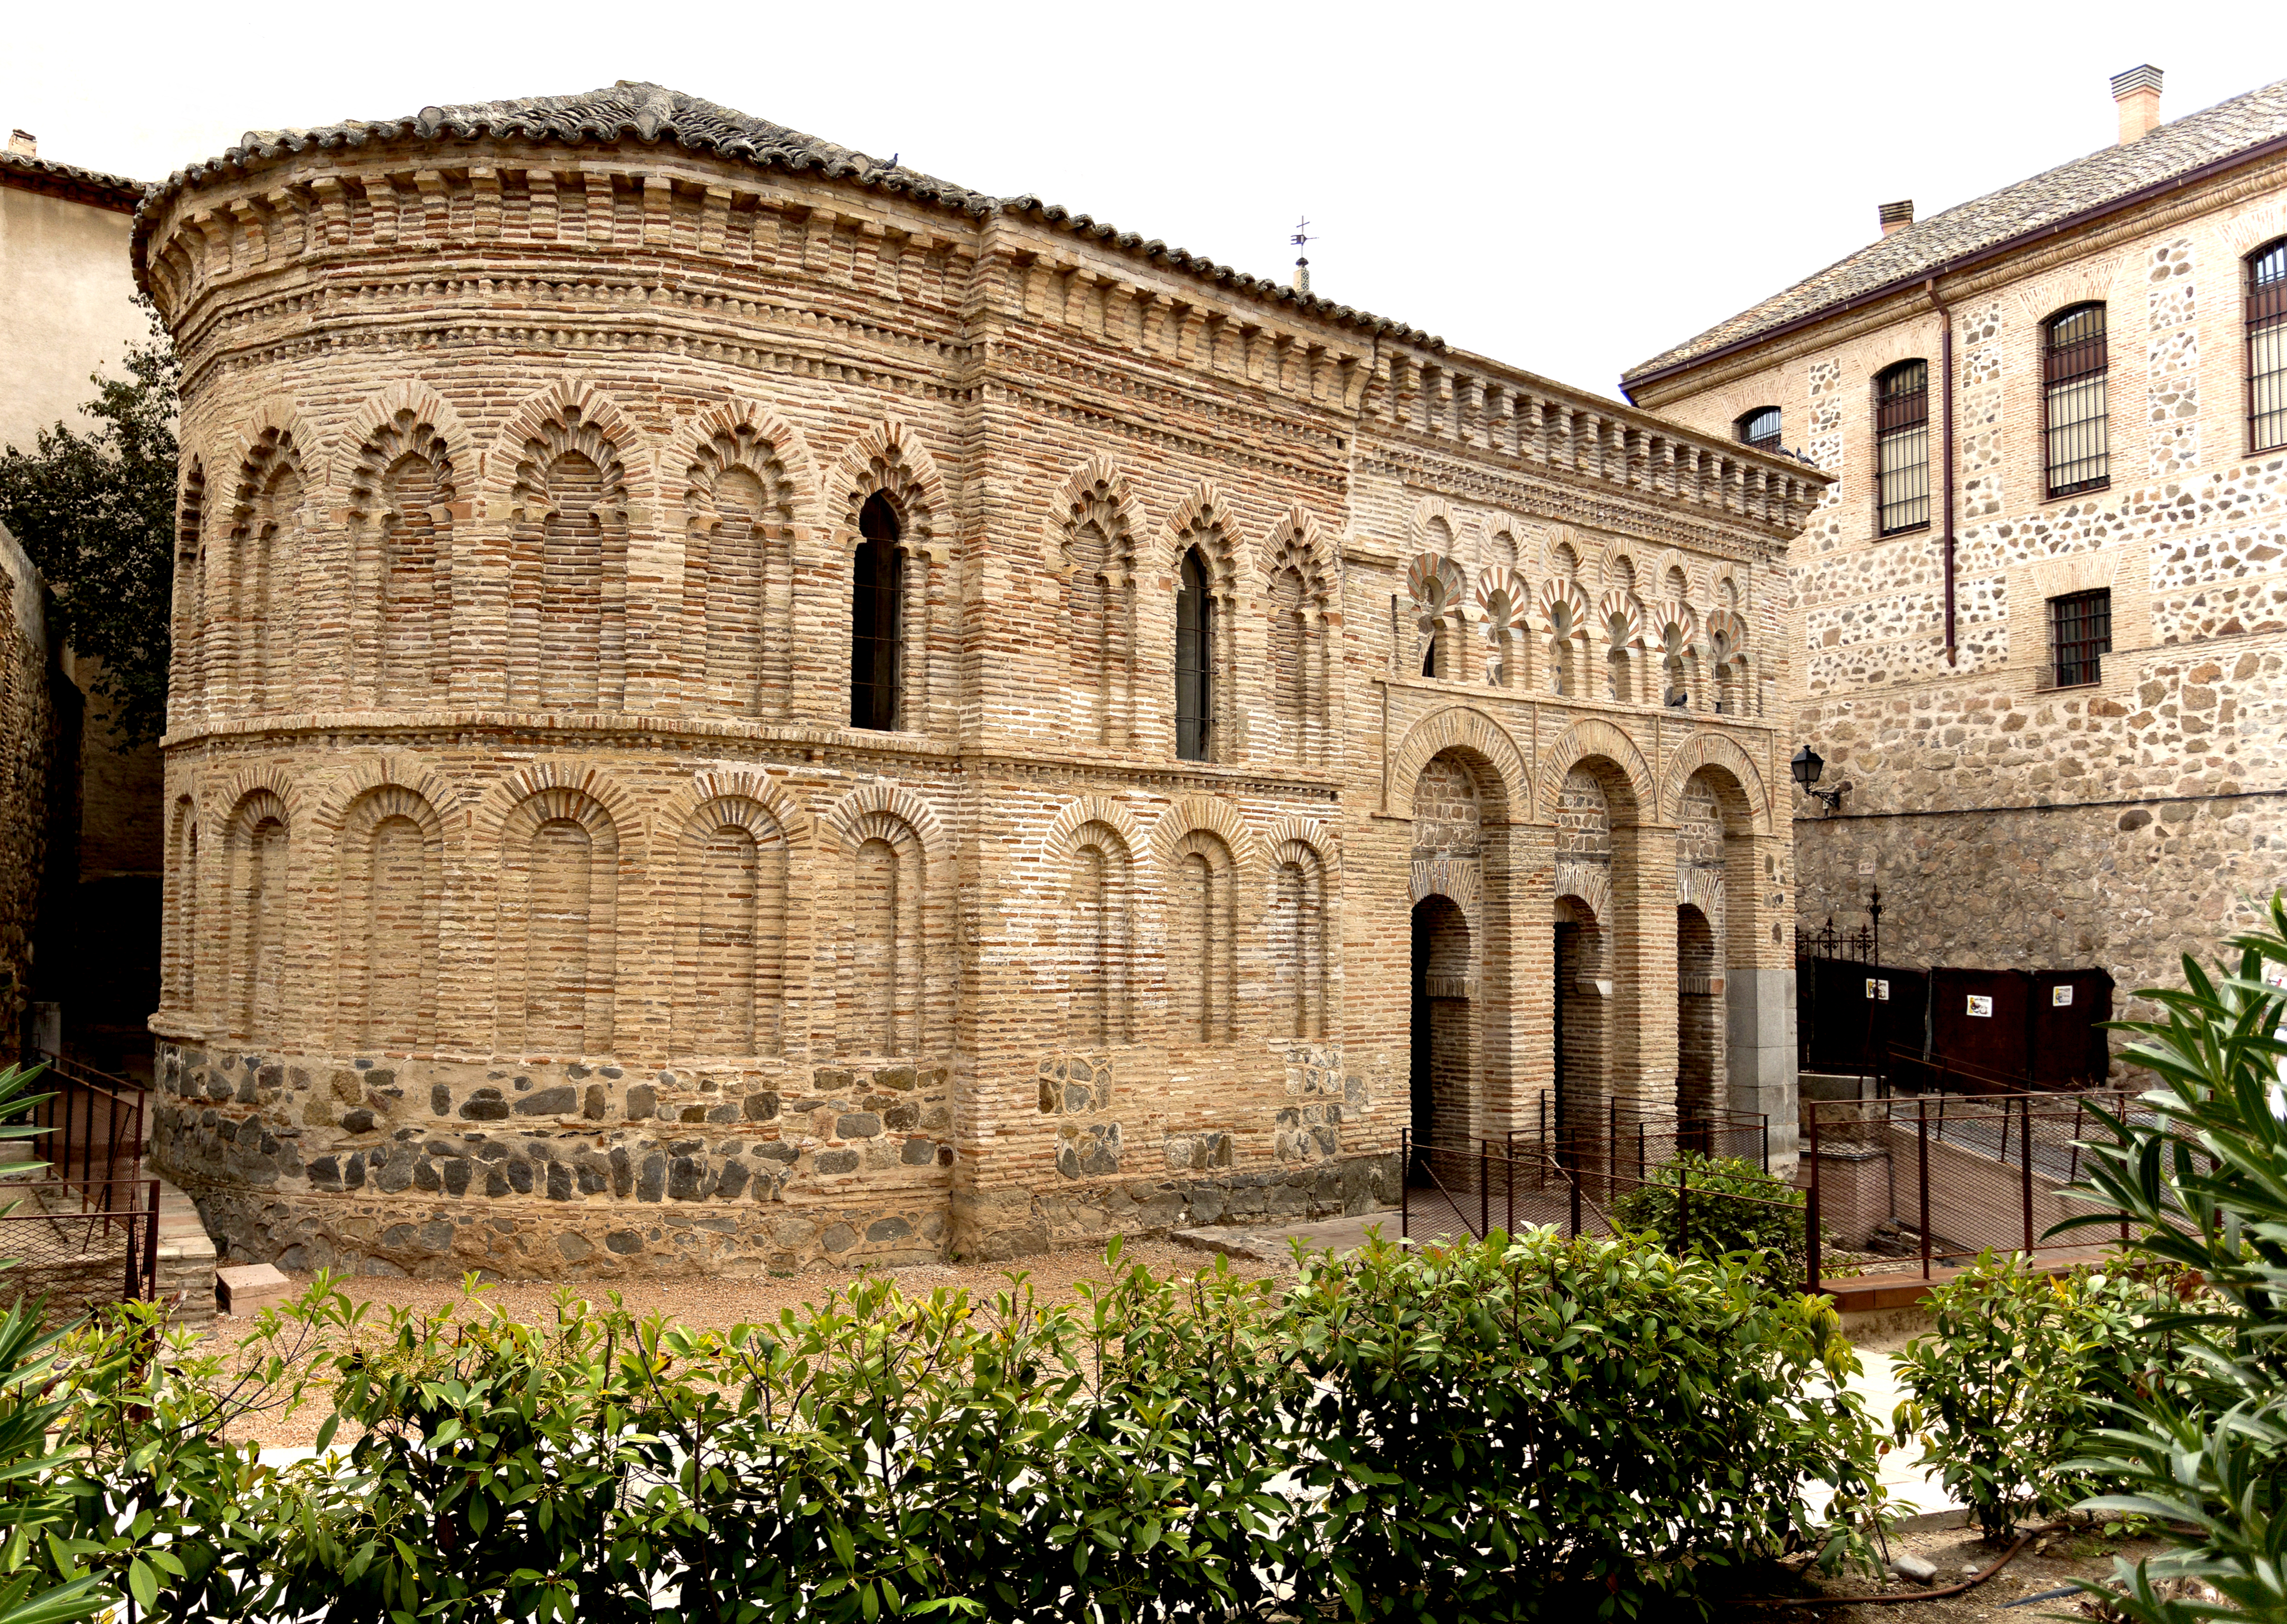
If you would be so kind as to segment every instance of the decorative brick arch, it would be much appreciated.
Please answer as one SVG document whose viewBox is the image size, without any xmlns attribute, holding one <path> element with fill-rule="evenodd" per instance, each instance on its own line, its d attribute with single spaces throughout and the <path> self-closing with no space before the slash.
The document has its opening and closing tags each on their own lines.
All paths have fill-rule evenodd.
<svg viewBox="0 0 2287 1624">
<path fill-rule="evenodd" d="M 1664 820 L 1670 822 L 1680 822 L 1683 790 L 1690 779 L 1703 768 L 1714 768 L 1729 775 L 1736 782 L 1746 806 L 1752 833 L 1764 836 L 1772 833 L 1769 796 L 1761 772 L 1747 752 L 1732 739 L 1717 732 L 1697 733 L 1674 752 L 1667 764 L 1660 803 Z"/>
<path fill-rule="evenodd" d="M 1321 820 L 1290 815 L 1277 818 L 1261 834 L 1264 849 L 1274 852 L 1291 842 L 1310 847 L 1326 867 L 1330 875 L 1338 871 L 1341 857 L 1337 830 Z"/>
<path fill-rule="evenodd" d="M 2012 289 L 2014 301 L 2027 322 L 2035 328 L 2034 343 L 2038 344 L 2038 325 L 2074 305 L 2087 303 L 2109 303 L 2122 297 L 2133 297 L 2138 307 L 2133 313 L 2133 323 L 2141 328 L 2144 319 L 2141 297 L 2133 287 L 2119 290 L 2122 273 L 2129 267 L 2125 253 L 2114 252 L 2072 264 Z"/>
<path fill-rule="evenodd" d="M 654 826 L 666 836 L 683 834 L 708 805 L 719 800 L 743 800 L 754 802 L 770 814 L 792 846 L 806 844 L 815 833 L 814 820 L 796 796 L 779 780 L 759 768 L 729 768 L 701 772 L 672 795 L 657 811 Z"/>
<path fill-rule="evenodd" d="M 1612 920 L 1611 881 L 1610 867 L 1599 863 L 1565 861 L 1558 863 L 1554 885 L 1554 896 L 1576 898 L 1585 905 L 1598 924 L 1609 925 Z"/>
<path fill-rule="evenodd" d="M 1147 844 L 1129 809 L 1121 803 L 1100 796 L 1082 796 L 1067 803 L 1059 810 L 1042 836 L 1042 849 L 1054 860 L 1070 856 L 1072 841 L 1078 830 L 1090 823 L 1100 824 L 1112 830 L 1124 843 L 1131 862 L 1140 857 Z"/>
<path fill-rule="evenodd" d="M 1598 603 L 1595 630 L 1598 642 L 1610 643 L 1610 626 L 1616 618 L 1622 622 L 1626 632 L 1621 646 L 1638 649 L 1643 646 L 1647 622 L 1644 606 L 1636 594 L 1615 585 L 1606 590 Z"/>
<path fill-rule="evenodd" d="M 1238 805 L 1218 796 L 1195 796 L 1181 798 L 1169 806 L 1154 825 L 1150 844 L 1163 871 L 1173 869 L 1177 859 L 1177 844 L 1192 830 L 1204 830 L 1217 836 L 1228 849 L 1235 866 L 1243 871 L 1254 868 L 1259 857 L 1257 844 Z"/>
<path fill-rule="evenodd" d="M 352 806 L 375 790 L 390 787 L 402 789 L 426 805 L 437 821 L 440 837 L 449 838 L 451 822 L 444 814 L 459 802 L 457 787 L 418 757 L 361 757 L 324 785 L 309 811 L 312 832 L 337 836 L 344 827 Z"/>
<path fill-rule="evenodd" d="M 1172 575 L 1177 568 L 1187 538 L 1196 528 L 1211 528 L 1220 534 L 1220 547 L 1206 549 L 1215 576 L 1210 590 L 1227 599 L 1236 595 L 1241 584 L 1240 573 L 1246 557 L 1241 534 L 1226 496 L 1214 481 L 1201 481 L 1176 504 L 1157 535 L 1149 558 L 1152 566 Z"/>
<path fill-rule="evenodd" d="M 471 850 L 481 852 L 501 841 L 517 811 L 535 796 L 557 790 L 570 790 L 596 803 L 610 819 L 623 856 L 631 852 L 643 821 L 639 805 L 632 793 L 607 772 L 570 759 L 535 762 L 491 786 L 471 816 Z"/>
<path fill-rule="evenodd" d="M 1585 591 L 1576 583 L 1552 573 L 1543 582 L 1538 595 L 1538 607 L 1540 618 L 1539 630 L 1547 635 L 1555 635 L 1556 612 L 1560 605 L 1569 610 L 1571 630 L 1570 635 L 1581 636 L 1588 630 L 1592 623 L 1591 606 Z"/>
<path fill-rule="evenodd" d="M 719 435 L 740 439 L 742 431 L 768 446 L 783 469 L 792 495 L 797 544 L 811 533 L 819 488 L 816 466 L 805 440 L 795 427 L 768 408 L 750 400 L 739 399 L 712 406 L 683 424 L 669 440 L 663 452 L 662 478 L 679 501 L 688 507 L 687 473 Z"/>
<path fill-rule="evenodd" d="M 1257 572 L 1265 581 L 1285 562 L 1307 561 L 1306 582 L 1313 590 L 1327 595 L 1331 601 L 1338 593 L 1340 566 L 1316 518 L 1300 507 L 1290 507 L 1275 524 L 1256 556 Z"/>
<path fill-rule="evenodd" d="M 1113 510 L 1120 533 L 1106 536 L 1112 556 L 1106 563 L 1118 562 L 1117 574 L 1132 574 L 1136 549 L 1149 533 L 1148 519 L 1128 479 L 1114 459 L 1104 453 L 1090 456 L 1069 471 L 1051 497 L 1042 527 L 1042 559 L 1045 566 L 1060 579 L 1069 577 L 1072 567 L 1067 556 L 1068 543 L 1094 505 L 1107 504 Z M 1126 556 L 1120 558 L 1124 541 Z"/>
<path fill-rule="evenodd" d="M 1642 820 L 1647 813 L 1658 818 L 1662 808 L 1655 779 L 1635 744 L 1621 728 L 1602 718 L 1589 717 L 1574 722 L 1550 749 L 1540 764 L 1538 781 L 1539 815 L 1543 820 L 1553 820 L 1566 776 L 1582 762 L 1599 758 L 1610 762 L 1619 772 L 1634 804 L 1628 811 L 1630 822 Z M 1614 807 L 1616 825 L 1622 808 Z"/>
<path fill-rule="evenodd" d="M 1464 535 L 1463 521 L 1445 498 L 1435 495 L 1425 495 L 1418 501 L 1410 520 L 1409 535 L 1413 549 L 1418 551 L 1428 550 L 1429 524 L 1434 519 L 1443 521 L 1455 551 L 1460 550 Z"/>
<path fill-rule="evenodd" d="M 412 424 L 426 425 L 443 442 L 463 492 L 473 490 L 478 483 L 479 454 L 471 435 L 453 406 L 428 383 L 418 379 L 400 379 L 366 399 L 344 426 L 333 455 L 330 489 L 348 494 L 359 487 L 360 467 L 369 444 L 408 416 Z"/>
<path fill-rule="evenodd" d="M 1419 862 L 1413 864 L 1409 889 L 1409 903 L 1415 906 L 1431 895 L 1445 897 L 1460 908 L 1471 926 L 1473 959 L 1479 950 L 1476 939 L 1483 891 L 1482 865 L 1475 861 L 1443 863 Z"/>
<path fill-rule="evenodd" d="M 204 792 L 209 803 L 221 809 L 217 826 L 226 829 L 249 797 L 265 792 L 275 797 L 285 812 L 290 828 L 301 826 L 310 812 L 308 787 L 279 766 L 249 768 L 207 787 Z"/>
<path fill-rule="evenodd" d="M 2287 234 L 2287 202 L 2274 201 L 2251 209 L 2216 226 L 2216 244 L 2234 261 L 2243 260 L 2249 254 Z M 2245 273 L 2236 263 L 2232 268 L 2234 276 L 2243 280 Z"/>
<path fill-rule="evenodd" d="M 1391 757 L 1383 803 L 1383 811 L 1412 807 L 1418 775 L 1431 759 L 1448 749 L 1461 749 L 1488 766 L 1500 786 L 1501 805 L 1484 808 L 1486 823 L 1527 820 L 1532 814 L 1531 780 L 1524 753 L 1497 720 L 1485 712 L 1467 705 L 1450 705 L 1414 722 Z"/>
<path fill-rule="evenodd" d="M 612 471 L 624 481 L 629 508 L 650 508 L 657 491 L 652 445 L 625 408 L 598 384 L 575 381 L 556 382 L 524 398 L 510 413 L 484 458 L 479 479 L 490 513 L 507 511 L 512 519 L 521 504 L 517 493 L 527 445 L 575 422 L 586 432 L 574 438 L 607 442 Z"/>
<path fill-rule="evenodd" d="M 845 557 L 856 551 L 861 539 L 858 524 L 864 504 L 876 492 L 885 495 L 898 514 L 901 545 L 940 563 L 947 557 L 946 537 L 953 525 L 953 504 L 946 483 L 927 446 L 915 431 L 900 419 L 890 418 L 861 432 L 844 449 L 823 483 L 823 505 L 831 546 L 837 556 Z"/>
<path fill-rule="evenodd" d="M 238 429 L 230 456 L 232 509 L 224 517 L 233 525 L 242 519 L 244 478 L 249 465 L 265 461 L 273 448 L 289 448 L 293 464 L 305 479 L 304 505 L 314 504 L 325 491 L 324 440 L 304 416 L 299 402 L 273 396 L 264 399 Z"/>
<path fill-rule="evenodd" d="M 1616 543 L 1607 549 L 1599 568 L 1599 577 L 1610 592 L 1626 587 L 1640 597 L 1644 595 L 1643 566 L 1635 549 L 1623 543 Z M 1623 564 L 1626 566 L 1627 574 L 1625 582 L 1620 574 Z"/>
<path fill-rule="evenodd" d="M 849 792 L 819 817 L 818 827 L 820 836 L 830 837 L 843 852 L 854 852 L 867 837 L 865 831 L 871 814 L 883 814 L 907 826 L 921 843 L 924 857 L 933 865 L 951 858 L 947 834 L 936 811 L 926 800 L 898 785 L 867 784 Z"/>
</svg>

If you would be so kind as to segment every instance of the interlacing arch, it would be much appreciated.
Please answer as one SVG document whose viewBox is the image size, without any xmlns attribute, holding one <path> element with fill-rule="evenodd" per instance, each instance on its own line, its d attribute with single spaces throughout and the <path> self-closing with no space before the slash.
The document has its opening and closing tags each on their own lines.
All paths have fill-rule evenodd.
<svg viewBox="0 0 2287 1624">
<path fill-rule="evenodd" d="M 1544 580 L 1538 598 L 1541 626 L 1549 644 L 1548 690 L 1561 696 L 1582 697 L 1587 685 L 1587 660 L 1592 629 L 1590 606 L 1583 589 L 1569 574 L 1557 573 Z"/>
<path fill-rule="evenodd" d="M 1276 734 L 1270 747 L 1278 758 L 1300 764 L 1320 764 L 1326 758 L 1331 727 L 1333 664 L 1331 628 L 1337 596 L 1333 570 L 1312 519 L 1299 510 L 1292 510 L 1281 519 L 1262 551 L 1261 568 L 1267 615 L 1267 680 Z"/>
<path fill-rule="evenodd" d="M 399 385 L 400 404 L 359 436 L 345 480 L 352 540 L 350 702 L 362 707 L 376 699 L 384 709 L 444 704 L 449 696 L 455 533 L 457 504 L 471 462 L 425 413 L 442 406 Z"/>
<path fill-rule="evenodd" d="M 825 483 L 834 547 L 843 556 L 854 551 L 860 540 L 859 518 L 866 503 L 877 493 L 885 496 L 896 511 L 901 529 L 900 547 L 941 562 L 946 555 L 937 532 L 951 520 L 952 506 L 946 483 L 924 441 L 901 420 L 890 419 L 864 431 L 844 449 Z"/>
<path fill-rule="evenodd" d="M 806 457 L 792 431 L 771 415 L 744 404 L 716 408 L 677 439 L 669 469 L 680 478 L 685 523 L 682 619 L 685 694 L 701 712 L 740 717 L 790 715 L 794 691 L 795 598 L 804 527 Z"/>
<path fill-rule="evenodd" d="M 232 500 L 230 555 L 224 590 L 225 655 L 233 671 L 233 695 L 241 711 L 279 710 L 290 707 L 302 558 L 305 550 L 308 486 L 302 446 L 289 424 L 273 422 L 254 431 L 241 457 Z"/>
<path fill-rule="evenodd" d="M 1126 479 L 1109 456 L 1092 456 L 1068 474 L 1053 498 L 1044 529 L 1044 562 L 1063 584 L 1064 620 L 1060 642 L 1065 665 L 1062 685 L 1070 695 L 1068 721 L 1078 741 L 1104 748 L 1125 749 L 1133 736 L 1138 652 L 1136 608 L 1137 551 L 1145 520 Z"/>
<path fill-rule="evenodd" d="M 1480 572 L 1474 594 L 1486 650 L 1486 677 L 1492 685 L 1513 688 L 1529 686 L 1531 669 L 1529 614 L 1533 596 L 1525 574 L 1512 566 L 1494 563 Z"/>
</svg>

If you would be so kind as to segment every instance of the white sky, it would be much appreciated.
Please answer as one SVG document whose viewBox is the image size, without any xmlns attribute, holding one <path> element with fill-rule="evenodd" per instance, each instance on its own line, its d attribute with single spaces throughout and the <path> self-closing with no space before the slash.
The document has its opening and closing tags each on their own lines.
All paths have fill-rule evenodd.
<svg viewBox="0 0 2287 1624">
<path fill-rule="evenodd" d="M 2287 75 L 2287 12 L 2275 0 L 1830 4 L 1434 5 L 1079 4 L 590 4 L 349 6 L 329 0 L 232 9 L 180 0 L 168 6 L 50 4 L 11 16 L 0 71 L 0 121 L 36 133 L 44 157 L 148 179 L 225 148 L 248 130 L 412 114 L 426 105 L 581 91 L 621 78 L 651 79 L 995 194 L 1032 194 L 1258 274 L 1287 275 L 1294 220 L 1310 216 L 1316 290 L 1575 385 L 1616 394 L 1618 372 L 1847 254 L 1876 234 L 1876 203 L 1911 196 L 1924 216 L 2113 141 L 2108 75 L 2148 59 L 2166 71 L 2164 115 L 2180 115 Z"/>
</svg>

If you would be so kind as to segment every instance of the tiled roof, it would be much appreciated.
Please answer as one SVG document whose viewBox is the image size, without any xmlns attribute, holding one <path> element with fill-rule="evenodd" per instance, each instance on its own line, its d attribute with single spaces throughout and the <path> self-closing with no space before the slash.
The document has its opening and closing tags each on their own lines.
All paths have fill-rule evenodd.
<svg viewBox="0 0 2287 1624">
<path fill-rule="evenodd" d="M 0 184 L 36 191 L 121 212 L 132 212 L 148 188 L 146 183 L 54 162 L 6 149 L 0 149 Z"/>
<path fill-rule="evenodd" d="M 138 213 L 134 251 L 139 277 L 148 234 L 170 197 L 188 186 L 255 170 L 312 149 L 352 148 L 383 142 L 439 142 L 493 138 L 576 144 L 669 141 L 768 168 L 815 172 L 980 217 L 998 211 L 1028 214 L 1052 226 L 1117 244 L 1181 271 L 1296 305 L 1318 315 L 1441 349 L 1444 342 L 1424 333 L 1143 238 L 1033 197 L 996 198 L 654 83 L 622 80 L 611 86 L 575 95 L 516 99 L 424 109 L 414 116 L 378 121 L 351 121 L 311 130 L 250 131 L 220 157 L 191 165 L 150 190 Z"/>
<path fill-rule="evenodd" d="M 1780 293 L 1624 373 L 1624 385 L 1869 294 L 1938 272 L 1955 261 L 2112 204 L 2287 136 L 2287 79 L 2157 127 L 2133 143 L 2108 147 L 1926 218 L 1873 242 Z"/>
</svg>

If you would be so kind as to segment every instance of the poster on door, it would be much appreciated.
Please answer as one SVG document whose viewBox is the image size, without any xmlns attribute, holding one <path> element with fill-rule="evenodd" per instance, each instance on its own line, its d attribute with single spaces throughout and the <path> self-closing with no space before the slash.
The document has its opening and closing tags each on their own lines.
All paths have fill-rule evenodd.
<svg viewBox="0 0 2287 1624">
<path fill-rule="evenodd" d="M 1989 995 L 1967 994 L 1967 1015 L 1974 1018 L 1990 1018 L 1993 1014 L 1993 998 Z"/>
</svg>

